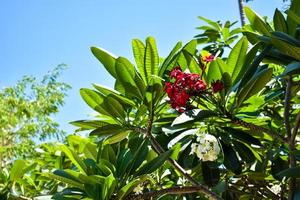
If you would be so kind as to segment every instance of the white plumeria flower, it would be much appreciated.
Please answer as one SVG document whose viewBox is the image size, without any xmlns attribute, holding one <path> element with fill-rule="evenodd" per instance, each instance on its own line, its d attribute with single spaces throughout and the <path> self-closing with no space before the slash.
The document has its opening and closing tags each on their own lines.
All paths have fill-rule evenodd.
<svg viewBox="0 0 300 200">
<path fill-rule="evenodd" d="M 217 160 L 218 156 L 220 152 L 220 149 L 218 141 L 213 135 L 207 134 L 202 134 L 197 138 L 197 142 L 199 143 L 192 143 L 191 146 L 191 154 L 195 153 L 200 160 L 205 161 L 213 161 Z"/>
<path fill-rule="evenodd" d="M 281 186 L 278 184 L 274 184 L 276 185 L 273 185 L 270 189 L 273 193 L 277 195 L 281 193 Z"/>
<path fill-rule="evenodd" d="M 137 194 L 142 194 L 143 193 L 143 189 L 144 189 L 142 185 L 140 184 L 138 184 L 133 190 L 134 193 Z"/>
</svg>

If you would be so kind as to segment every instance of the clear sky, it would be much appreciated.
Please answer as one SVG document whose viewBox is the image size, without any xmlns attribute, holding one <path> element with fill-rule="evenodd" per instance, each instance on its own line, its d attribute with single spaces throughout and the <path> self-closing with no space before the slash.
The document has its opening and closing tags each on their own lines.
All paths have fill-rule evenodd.
<svg viewBox="0 0 300 200">
<path fill-rule="evenodd" d="M 82 119 L 86 119 L 92 111 L 80 98 L 79 89 L 83 87 L 91 87 L 91 82 L 113 87 L 113 80 L 91 53 L 89 47 L 94 46 L 102 47 L 115 54 L 132 59 L 131 46 L 131 39 L 136 38 L 144 39 L 151 34 L 156 38 L 159 51 L 161 57 L 165 57 L 178 40 L 186 42 L 199 33 L 195 28 L 202 23 L 196 16 L 203 16 L 215 20 L 229 20 L 234 21 L 239 20 L 237 0 L 116 0 L 0 0 L 0 88 L 13 84 L 24 75 L 33 75 L 39 77 L 57 65 L 63 63 L 67 64 L 70 68 L 64 72 L 61 80 L 71 84 L 73 88 L 66 99 L 66 104 L 55 118 L 61 125 L 63 129 L 71 133 L 75 129 L 67 122 Z M 255 0 L 247 4 L 257 12 L 268 17 L 272 17 L 275 7 L 282 9 L 282 0 Z"/>
</svg>

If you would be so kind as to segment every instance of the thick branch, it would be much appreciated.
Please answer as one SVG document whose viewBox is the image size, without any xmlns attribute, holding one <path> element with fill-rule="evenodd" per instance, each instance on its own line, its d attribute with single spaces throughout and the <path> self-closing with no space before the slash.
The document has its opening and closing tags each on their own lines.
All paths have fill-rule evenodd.
<svg viewBox="0 0 300 200">
<path fill-rule="evenodd" d="M 291 76 L 288 76 L 287 79 L 287 83 L 285 95 L 284 110 L 284 119 L 285 127 L 289 144 L 289 167 L 291 167 L 291 168 L 296 166 L 296 159 L 294 151 L 295 149 L 295 145 L 292 133 L 291 131 L 290 120 L 291 96 L 291 91 L 292 83 Z M 292 177 L 289 180 L 289 186 L 288 199 L 291 200 L 293 199 L 294 192 L 296 188 L 296 179 Z"/>
<path fill-rule="evenodd" d="M 138 195 L 131 195 L 125 200 L 140 200 L 157 199 L 154 197 L 158 197 L 166 194 L 173 195 L 178 195 L 195 193 L 199 193 L 206 194 L 206 189 L 201 186 L 186 186 L 184 187 L 174 187 L 166 189 L 152 191 Z M 214 199 L 216 198 L 212 198 L 210 195 L 210 198 Z M 221 199 L 219 197 L 215 199 Z M 207 196 L 209 196 L 208 194 Z"/>
</svg>

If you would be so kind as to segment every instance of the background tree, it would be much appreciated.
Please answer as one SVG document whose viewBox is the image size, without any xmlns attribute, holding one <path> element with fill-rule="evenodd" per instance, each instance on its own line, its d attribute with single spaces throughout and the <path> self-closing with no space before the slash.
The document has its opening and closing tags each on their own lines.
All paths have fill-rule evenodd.
<svg viewBox="0 0 300 200">
<path fill-rule="evenodd" d="M 71 87 L 67 84 L 57 80 L 61 72 L 66 66 L 64 65 L 60 65 L 46 75 L 39 81 L 34 77 L 30 76 L 26 76 L 14 86 L 4 88 L 0 92 L 0 167 L 2 168 L 11 162 L 12 158 L 21 157 L 29 154 L 34 150 L 33 146 L 37 141 L 46 139 L 47 138 L 56 137 L 58 138 L 65 133 L 57 127 L 60 125 L 52 119 L 51 116 L 59 111 L 59 109 L 64 103 L 64 98 L 66 95 L 66 91 Z"/>
</svg>

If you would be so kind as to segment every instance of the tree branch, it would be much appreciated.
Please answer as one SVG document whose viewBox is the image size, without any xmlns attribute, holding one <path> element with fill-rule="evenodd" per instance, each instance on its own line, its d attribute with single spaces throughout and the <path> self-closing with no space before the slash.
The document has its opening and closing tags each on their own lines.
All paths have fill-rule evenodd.
<svg viewBox="0 0 300 200">
<path fill-rule="evenodd" d="M 138 195 L 131 195 L 126 198 L 126 200 L 142 200 L 157 199 L 154 197 L 158 197 L 166 194 L 173 195 L 189 194 L 194 193 L 200 193 L 205 194 L 210 197 L 210 199 L 216 199 L 214 198 L 213 198 L 207 194 L 206 194 L 206 190 L 203 186 L 199 185 L 201 186 L 191 186 L 179 187 L 175 187 L 159 190 L 152 191 L 148 192 Z M 217 199 L 222 199 L 218 197 Z"/>
<path fill-rule="evenodd" d="M 289 167 L 291 168 L 296 166 L 296 159 L 294 151 L 295 149 L 295 145 L 293 137 L 294 137 L 294 130 L 292 136 L 290 121 L 291 95 L 292 80 L 291 76 L 287 76 L 287 84 L 285 93 L 284 110 L 284 119 L 285 127 L 289 144 Z M 289 186 L 288 199 L 291 200 L 293 199 L 294 192 L 296 188 L 296 179 L 293 177 L 292 176 L 289 180 Z"/>
</svg>

